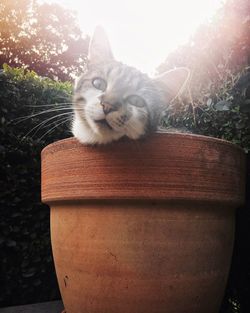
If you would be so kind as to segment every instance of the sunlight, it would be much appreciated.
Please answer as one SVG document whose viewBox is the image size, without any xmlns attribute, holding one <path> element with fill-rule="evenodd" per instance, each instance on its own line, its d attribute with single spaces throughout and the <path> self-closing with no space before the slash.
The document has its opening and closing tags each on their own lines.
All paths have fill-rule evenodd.
<svg viewBox="0 0 250 313">
<path fill-rule="evenodd" d="M 111 43 L 115 57 L 119 60 L 123 62 L 136 67 L 145 72 L 152 74 L 157 66 L 164 61 L 169 52 L 173 51 L 177 46 L 186 42 L 195 31 L 200 24 L 208 21 L 222 4 L 223 0 L 191 0 L 187 1 L 181 0 L 152 0 L 144 1 L 128 0 L 124 1 L 110 0 L 101 1 L 97 0 L 86 1 L 82 0 L 60 0 L 56 1 L 72 9 L 77 11 L 79 22 L 83 32 L 91 34 L 97 24 L 101 25 L 105 28 Z"/>
</svg>

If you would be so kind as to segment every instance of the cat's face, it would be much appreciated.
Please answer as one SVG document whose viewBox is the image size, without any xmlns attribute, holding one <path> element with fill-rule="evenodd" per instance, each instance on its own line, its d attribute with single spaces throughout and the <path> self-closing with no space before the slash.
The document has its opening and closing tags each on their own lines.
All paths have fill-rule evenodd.
<svg viewBox="0 0 250 313">
<path fill-rule="evenodd" d="M 143 136 L 155 127 L 158 120 L 158 115 L 162 112 L 159 108 L 164 106 L 164 98 L 162 93 L 158 90 L 156 85 L 149 78 L 133 68 L 114 61 L 106 64 L 90 65 L 87 71 L 79 80 L 76 87 L 74 103 L 75 111 L 75 119 L 83 126 L 81 131 L 85 134 L 77 133 L 79 130 L 74 128 L 74 133 L 81 141 L 85 142 L 85 136 L 88 135 L 87 143 L 106 143 L 112 141 L 121 137 L 126 136 L 132 139 L 137 139 Z"/>
<path fill-rule="evenodd" d="M 80 142 L 88 144 L 105 144 L 125 136 L 131 139 L 137 139 L 142 137 L 157 127 L 161 114 L 164 110 L 167 100 L 170 100 L 171 96 L 167 96 L 165 89 L 171 90 L 171 86 L 167 87 L 158 80 L 151 79 L 146 75 L 135 69 L 114 60 L 106 35 L 101 28 L 97 28 L 90 44 L 89 50 L 88 65 L 86 71 L 77 81 L 74 94 L 74 118 L 72 131 L 74 135 Z"/>
</svg>

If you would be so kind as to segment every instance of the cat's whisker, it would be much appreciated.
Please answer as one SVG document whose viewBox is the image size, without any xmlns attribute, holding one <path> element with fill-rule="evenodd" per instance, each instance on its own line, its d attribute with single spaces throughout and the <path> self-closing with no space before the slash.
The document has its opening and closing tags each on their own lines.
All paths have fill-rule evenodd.
<svg viewBox="0 0 250 313">
<path fill-rule="evenodd" d="M 41 107 L 55 107 L 57 106 L 61 107 L 65 105 L 66 106 L 75 104 L 72 102 L 63 102 L 61 103 L 48 104 L 40 105 L 25 105 L 25 107 L 37 108 L 38 106 L 38 108 Z"/>
<path fill-rule="evenodd" d="M 51 128 L 40 137 L 37 139 L 40 140 L 46 136 L 46 135 L 50 133 L 56 128 L 62 124 L 68 122 L 68 121 L 72 121 L 72 119 L 69 119 L 68 117 L 64 119 L 62 120 L 64 121 L 61 121 L 55 125 L 55 126 Z"/>
<path fill-rule="evenodd" d="M 10 122 L 15 122 L 15 124 L 17 124 L 26 120 L 30 118 L 31 118 L 44 114 L 53 112 L 69 110 L 72 111 L 72 108 L 60 108 L 56 109 L 51 109 L 40 112 L 26 116 L 19 117 Z"/>
<path fill-rule="evenodd" d="M 58 122 L 64 121 L 65 123 L 67 120 L 71 120 L 71 118 L 67 117 L 68 118 L 63 117 L 65 118 L 62 118 L 56 121 L 54 121 L 46 125 L 46 127 L 50 127 L 50 126 L 55 125 L 56 122 L 58 126 Z M 35 134 L 39 131 L 37 129 L 31 137 L 32 138 L 34 138 Z M 28 135 L 27 133 L 23 138 L 23 139 L 27 138 L 27 134 Z M 38 139 L 39 141 L 39 138 Z"/>
<path fill-rule="evenodd" d="M 34 131 L 33 136 L 44 126 L 46 125 L 46 127 L 47 127 L 54 123 L 56 121 L 52 121 L 54 122 L 48 124 L 49 121 L 54 120 L 58 118 L 66 115 L 68 116 L 73 115 L 73 112 L 66 112 L 68 113 L 64 113 L 53 116 L 49 118 L 44 121 L 43 121 L 34 127 L 25 134 L 24 137 L 26 137 Z"/>
<path fill-rule="evenodd" d="M 62 118 L 56 121 L 53 121 L 45 126 L 46 128 L 50 127 L 49 129 L 49 130 L 51 129 L 51 126 L 55 125 L 56 127 L 54 127 L 55 129 L 59 124 L 60 126 L 60 122 L 72 121 L 72 118 Z M 35 135 L 36 135 L 37 131 L 35 131 L 35 132 L 32 136 L 33 139 Z M 48 134 L 49 132 L 49 131 L 47 132 Z"/>
</svg>

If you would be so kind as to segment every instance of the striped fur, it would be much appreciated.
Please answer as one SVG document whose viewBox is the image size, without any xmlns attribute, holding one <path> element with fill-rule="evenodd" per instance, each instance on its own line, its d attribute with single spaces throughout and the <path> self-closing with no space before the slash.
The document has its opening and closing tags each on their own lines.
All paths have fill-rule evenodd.
<svg viewBox="0 0 250 313">
<path fill-rule="evenodd" d="M 88 65 L 85 71 L 76 83 L 74 95 L 74 117 L 72 131 L 75 137 L 81 142 L 85 144 L 105 144 L 126 136 L 132 139 L 137 139 L 143 137 L 157 128 L 161 115 L 165 108 L 167 99 L 165 90 L 162 83 L 157 80 L 153 80 L 133 67 L 128 66 L 114 60 L 108 41 L 105 34 L 102 29 L 98 28 L 95 33 L 90 44 Z M 100 90 L 94 86 L 93 81 L 96 78 L 103 79 L 106 84 L 105 90 Z M 131 96 L 139 97 L 139 102 L 133 103 L 130 102 Z M 107 114 L 105 110 L 106 104 L 110 110 Z"/>
</svg>

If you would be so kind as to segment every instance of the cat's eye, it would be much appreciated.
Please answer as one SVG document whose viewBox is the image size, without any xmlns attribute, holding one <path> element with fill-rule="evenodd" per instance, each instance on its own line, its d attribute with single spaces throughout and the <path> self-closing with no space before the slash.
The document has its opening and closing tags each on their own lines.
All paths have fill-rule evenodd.
<svg viewBox="0 0 250 313">
<path fill-rule="evenodd" d="M 126 98 L 126 102 L 134 106 L 140 107 L 144 107 L 145 106 L 145 102 L 143 98 L 137 95 L 131 95 Z"/>
<path fill-rule="evenodd" d="M 92 85 L 97 89 L 104 91 L 106 90 L 107 84 L 105 80 L 99 77 L 97 77 L 92 80 Z"/>
</svg>

